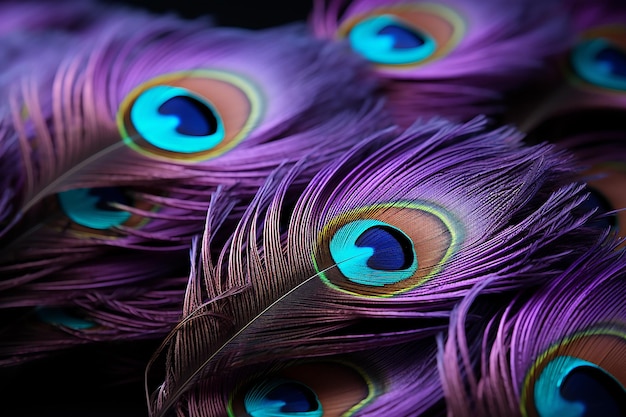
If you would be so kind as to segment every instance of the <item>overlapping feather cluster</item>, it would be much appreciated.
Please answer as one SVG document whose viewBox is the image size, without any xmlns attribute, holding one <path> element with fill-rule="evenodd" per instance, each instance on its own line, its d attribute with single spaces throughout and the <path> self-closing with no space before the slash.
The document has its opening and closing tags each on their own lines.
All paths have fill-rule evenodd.
<svg viewBox="0 0 626 417">
<path fill-rule="evenodd" d="M 188 20 L 84 1 L 40 2 L 0 2 L 0 182 L 0 370 L 15 370 L 72 348 L 130 346 L 138 340 L 154 341 L 154 350 L 125 372 L 132 375 L 145 366 L 148 416 L 314 417 L 325 416 L 498 416 L 585 417 L 626 415 L 626 262 L 621 237 L 626 235 L 626 6 L 611 1 L 553 0 L 315 0 L 308 22 L 261 30 L 221 27 L 206 19 Z"/>
</svg>

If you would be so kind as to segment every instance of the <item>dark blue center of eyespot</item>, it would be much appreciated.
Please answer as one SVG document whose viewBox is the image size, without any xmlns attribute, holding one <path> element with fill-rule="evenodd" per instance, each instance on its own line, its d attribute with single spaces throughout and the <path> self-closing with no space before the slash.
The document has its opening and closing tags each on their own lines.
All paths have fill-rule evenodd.
<svg viewBox="0 0 626 417">
<path fill-rule="evenodd" d="M 585 412 L 579 417 L 622 417 L 626 416 L 626 393 L 619 383 L 608 374 L 600 369 L 589 366 L 580 366 L 573 369 L 566 377 L 561 385 L 560 392 L 563 398 L 572 402 L 578 402 L 584 404 Z"/>
<path fill-rule="evenodd" d="M 614 209 L 608 199 L 598 191 L 590 187 L 588 188 L 589 194 L 588 198 L 584 200 L 583 204 L 581 205 L 581 209 L 587 211 L 596 210 L 596 217 L 589 222 L 589 226 L 601 229 L 606 229 L 617 226 L 617 218 L 616 214 L 608 215 L 605 214 L 614 210 Z"/>
<path fill-rule="evenodd" d="M 607 45 L 596 54 L 595 59 L 608 69 L 608 72 L 616 76 L 622 77 L 626 78 L 626 53 L 620 49 Z"/>
<path fill-rule="evenodd" d="M 367 260 L 367 264 L 370 268 L 378 270 L 389 271 L 401 270 L 409 268 L 413 262 L 412 242 L 402 233 L 392 227 L 384 226 L 373 226 L 362 233 L 354 244 L 359 247 L 371 247 L 374 251 L 373 255 Z"/>
<path fill-rule="evenodd" d="M 304 412 L 314 411 L 318 409 L 318 403 L 316 395 L 309 388 L 304 385 L 295 383 L 283 383 L 271 390 L 267 395 L 267 399 L 272 400 L 281 401 L 286 404 L 281 407 L 280 411 L 285 413 Z"/>
<path fill-rule="evenodd" d="M 201 102 L 189 96 L 176 96 L 169 99 L 159 106 L 158 112 L 163 115 L 172 115 L 178 117 L 179 121 L 176 131 L 182 135 L 193 136 L 207 136 L 216 133 L 218 126 L 218 121 L 213 111 Z"/>
<path fill-rule="evenodd" d="M 120 211 L 109 204 L 111 203 L 119 203 L 125 205 L 131 205 L 132 203 L 131 199 L 124 193 L 123 189 L 116 187 L 100 187 L 88 189 L 88 195 L 98 197 L 98 200 L 94 207 L 100 210 L 115 211 Z"/>
<path fill-rule="evenodd" d="M 348 34 L 349 40 L 353 49 L 372 62 L 387 65 L 404 65 L 421 63 L 430 58 L 436 53 L 438 46 L 434 38 L 427 33 L 404 22 L 396 16 L 383 14 L 369 17 L 356 24 Z"/>
<path fill-rule="evenodd" d="M 394 49 L 410 49 L 420 47 L 426 43 L 425 38 L 420 34 L 408 28 L 398 24 L 390 24 L 378 31 L 378 35 L 388 35 L 394 38 Z"/>
<path fill-rule="evenodd" d="M 572 51 L 570 58 L 573 69 L 581 79 L 592 85 L 604 88 L 621 91 L 626 91 L 626 52 L 615 45 L 609 40 L 602 38 L 592 38 L 579 43 Z"/>
</svg>

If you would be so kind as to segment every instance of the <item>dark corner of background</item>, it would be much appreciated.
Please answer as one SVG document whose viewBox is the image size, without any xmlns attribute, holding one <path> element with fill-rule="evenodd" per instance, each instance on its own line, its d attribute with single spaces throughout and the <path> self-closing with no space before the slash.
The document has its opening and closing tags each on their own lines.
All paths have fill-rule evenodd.
<svg viewBox="0 0 626 417">
<path fill-rule="evenodd" d="M 204 15 L 211 15 L 218 25 L 242 27 L 253 29 L 260 29 L 289 23 L 297 21 L 305 21 L 312 7 L 313 0 L 206 0 L 202 1 L 194 0 L 113 0 L 106 3 L 118 3 L 131 5 L 159 13 L 164 12 L 174 12 L 185 18 L 192 18 Z"/>
</svg>

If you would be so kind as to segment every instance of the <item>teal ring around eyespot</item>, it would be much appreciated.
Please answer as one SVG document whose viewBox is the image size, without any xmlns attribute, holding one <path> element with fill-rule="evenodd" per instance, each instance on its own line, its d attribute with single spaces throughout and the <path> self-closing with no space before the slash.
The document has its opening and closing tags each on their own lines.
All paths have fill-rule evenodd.
<svg viewBox="0 0 626 417">
<path fill-rule="evenodd" d="M 131 107 L 130 118 L 135 128 L 142 138 L 155 147 L 171 152 L 194 153 L 205 151 L 214 148 L 224 139 L 225 132 L 221 117 L 213 105 L 203 98 L 183 88 L 170 86 L 158 85 L 143 91 L 137 98 Z M 192 137 L 175 132 L 179 122 L 176 116 L 165 116 L 158 113 L 155 103 L 163 103 L 173 97 L 189 97 L 203 104 L 214 114 L 217 120 L 217 131 L 209 135 L 197 137 Z"/>
<path fill-rule="evenodd" d="M 58 201 L 64 213 L 76 224 L 93 229 L 102 230 L 110 229 L 111 227 L 120 226 L 132 216 L 131 212 L 113 210 L 109 211 L 97 210 L 92 203 L 98 201 L 98 197 L 88 195 L 89 188 L 81 188 L 60 192 L 57 195 Z"/>
<path fill-rule="evenodd" d="M 410 28 L 408 25 L 390 15 L 382 15 L 369 18 L 357 24 L 350 30 L 348 37 L 350 44 L 354 50 L 370 61 L 381 64 L 396 65 L 402 65 L 416 63 L 426 59 L 435 53 L 437 46 L 433 38 L 421 33 L 425 43 L 417 48 L 403 50 L 393 48 L 394 39 L 388 35 L 378 35 L 378 31 L 391 24 L 399 25 L 403 27 Z"/>
<path fill-rule="evenodd" d="M 416 271 L 418 267 L 418 261 L 413 247 L 411 247 L 411 251 L 413 258 L 411 265 L 406 269 L 399 271 L 377 271 L 375 280 L 370 279 L 369 269 L 366 264 L 368 257 L 364 257 L 365 252 L 373 256 L 373 249 L 368 247 L 356 247 L 354 243 L 360 235 L 371 227 L 380 226 L 385 226 L 390 227 L 405 236 L 408 241 L 413 243 L 411 239 L 401 230 L 387 223 L 371 219 L 365 219 L 363 220 L 356 220 L 346 224 L 339 229 L 331 239 L 329 248 L 331 255 L 336 263 L 337 267 L 346 278 L 355 283 L 370 286 L 382 286 L 388 284 L 394 284 L 411 277 Z M 352 247 L 340 244 L 336 242 L 353 242 Z M 336 259 L 335 254 L 342 253 L 342 259 Z"/>
<path fill-rule="evenodd" d="M 445 226 L 449 230 L 451 239 L 450 244 L 438 265 L 431 270 L 429 274 L 424 277 L 413 285 L 391 293 L 376 295 L 366 295 L 347 290 L 333 283 L 327 276 L 323 269 L 321 269 L 315 257 L 315 250 L 311 255 L 313 265 L 323 283 L 329 287 L 337 291 L 362 298 L 389 298 L 411 290 L 421 285 L 429 280 L 436 274 L 442 270 L 444 264 L 457 252 L 458 248 L 465 236 L 462 228 L 458 225 L 461 223 L 443 208 L 434 203 L 427 201 L 415 201 L 407 202 L 400 201 L 392 203 L 377 204 L 351 210 L 349 213 L 359 212 L 374 208 L 396 208 L 400 207 L 419 210 L 426 212 L 438 218 Z"/>
<path fill-rule="evenodd" d="M 528 417 L 529 414 L 525 404 L 529 402 L 528 398 L 530 389 L 533 379 L 536 381 L 532 390 L 532 395 L 536 397 L 538 391 L 536 387 L 537 383 L 542 380 L 546 368 L 545 367 L 539 375 L 539 377 L 535 377 L 536 371 L 539 365 L 550 355 L 561 347 L 579 339 L 596 336 L 612 336 L 626 340 L 626 333 L 620 329 L 608 327 L 609 328 L 597 328 L 575 333 L 553 344 L 539 356 L 534 361 L 530 368 L 526 373 L 522 387 L 520 397 L 520 410 L 523 417 Z M 587 361 L 567 355 L 554 356 L 556 357 L 569 358 L 580 360 L 578 364 L 574 361 L 569 361 L 569 367 L 572 369 L 578 366 L 584 362 L 586 366 L 592 366 L 598 369 L 602 369 L 591 362 Z M 538 393 L 549 391 L 549 383 L 542 381 L 542 390 Z M 543 403 L 541 407 L 548 409 L 551 405 Z M 570 414 L 562 417 L 577 417 L 579 416 Z M 539 412 L 536 398 L 534 406 Z M 620 322 L 619 327 L 623 326 Z M 549 364 L 555 361 L 551 360 Z M 620 382 L 616 381 L 622 386 Z"/>
<path fill-rule="evenodd" d="M 619 381 L 599 366 L 591 362 L 578 358 L 570 356 L 557 356 L 546 365 L 539 376 L 534 386 L 535 406 L 540 416 L 554 416 L 558 415 L 561 417 L 582 417 L 585 413 L 585 408 L 583 404 L 564 400 L 560 395 L 559 391 L 566 375 L 578 367 L 586 366 L 595 368 L 600 370 L 616 382 L 622 389 L 626 391 Z M 556 376 L 557 380 L 553 381 Z"/>
<path fill-rule="evenodd" d="M 217 157 L 229 151 L 247 137 L 260 121 L 265 110 L 264 105 L 266 100 L 260 88 L 245 76 L 220 69 L 196 69 L 194 70 L 168 73 L 152 78 L 136 87 L 126 95 L 120 104 L 116 117 L 117 126 L 123 143 L 133 150 L 145 156 L 166 161 L 174 160 L 181 163 L 198 163 Z M 182 79 L 205 79 L 211 82 L 215 81 L 227 84 L 243 93 L 250 107 L 250 111 L 242 126 L 238 127 L 236 133 L 226 133 L 228 140 L 227 145 L 222 143 L 215 147 L 201 152 L 188 153 L 167 151 L 154 146 L 136 133 L 136 128 L 132 124 L 132 120 L 128 120 L 130 126 L 126 125 L 125 117 L 131 118 L 129 112 L 135 100 L 148 88 L 160 85 L 168 86 L 168 83 L 177 83 Z M 146 141 L 153 149 L 144 148 L 139 141 Z M 192 92 L 194 99 L 206 96 Z M 206 103 L 209 99 L 199 100 Z M 193 90 L 182 88 L 187 91 Z"/>
<path fill-rule="evenodd" d="M 367 396 L 349 409 L 349 410 L 342 415 L 342 417 L 349 417 L 372 402 L 380 393 L 384 392 L 384 386 L 377 386 L 373 381 L 370 375 L 361 368 L 361 367 L 349 362 L 343 360 L 329 359 L 322 362 L 337 363 L 344 366 L 348 366 L 360 375 L 366 383 L 368 391 Z M 229 396 L 227 407 L 227 413 L 228 417 L 241 417 L 235 414 L 233 403 L 235 399 L 234 393 L 236 390 Z M 316 362 L 313 360 L 305 360 L 300 363 L 304 364 Z M 243 384 L 238 387 L 241 388 Z"/>
<path fill-rule="evenodd" d="M 287 417 L 290 415 L 305 417 L 321 417 L 324 413 L 323 408 L 316 393 L 309 387 L 301 382 L 284 379 L 278 379 L 264 384 L 262 386 L 256 385 L 244 396 L 244 406 L 247 413 L 254 417 L 275 417 L 281 415 Z M 280 383 L 290 383 L 300 385 L 305 387 L 313 393 L 318 407 L 317 410 L 293 413 L 279 411 L 285 403 L 279 400 L 266 400 L 265 396 L 275 388 Z"/>
<path fill-rule="evenodd" d="M 580 78 L 596 86 L 611 89 L 622 91 L 626 91 L 626 79 L 622 79 L 614 77 L 598 68 L 595 58 L 598 53 L 611 44 L 607 40 L 600 38 L 587 40 L 582 42 L 573 49 L 570 56 L 573 68 Z"/>
</svg>

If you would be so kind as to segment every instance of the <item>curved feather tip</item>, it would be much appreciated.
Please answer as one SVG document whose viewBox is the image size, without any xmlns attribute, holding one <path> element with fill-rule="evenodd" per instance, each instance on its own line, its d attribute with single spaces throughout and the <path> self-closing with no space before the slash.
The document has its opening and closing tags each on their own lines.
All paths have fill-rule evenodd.
<svg viewBox="0 0 626 417">
<path fill-rule="evenodd" d="M 323 165 L 368 135 L 391 124 L 376 93 L 377 84 L 360 58 L 344 55 L 341 47 L 308 36 L 302 24 L 260 31 L 211 27 L 203 20 L 192 21 L 114 9 L 79 34 L 66 30 L 76 47 L 53 50 L 50 67 L 17 78 L 7 102 L 0 107 L 9 115 L 0 122 L 2 168 L 6 168 L 6 190 L 0 196 L 0 292 L 0 308 L 47 306 L 72 310 L 108 329 L 97 336 L 87 331 L 77 337 L 91 340 L 142 336 L 139 328 L 144 324 L 146 337 L 155 335 L 150 320 L 164 310 L 160 334 L 175 324 L 170 313 L 180 309 L 181 297 L 189 270 L 188 250 L 194 236 L 202 233 L 208 209 L 216 223 L 235 223 L 266 178 L 278 167 L 299 164 L 302 173 L 296 186 L 301 189 Z M 161 294 L 164 285 L 174 293 L 151 305 L 141 294 Z M 210 205 L 214 194 L 220 194 L 219 203 Z M 72 344 L 60 337 L 56 346 Z M 225 241 L 229 232 L 222 232 L 220 239 Z M 132 303 L 135 296 L 141 308 Z"/>
<path fill-rule="evenodd" d="M 178 401 L 179 396 L 204 378 L 219 375 L 226 363 L 231 368 L 279 359 L 331 355 L 423 339 L 444 330 L 452 308 L 489 275 L 493 278 L 483 292 L 498 295 L 501 303 L 512 299 L 517 291 L 532 288 L 554 277 L 575 255 L 587 249 L 587 241 L 604 232 L 582 226 L 590 214 L 584 210 L 572 213 L 586 197 L 579 184 L 567 184 L 571 174 L 569 159 L 546 146 L 524 147 L 517 132 L 508 128 L 486 130 L 483 118 L 466 124 L 454 124 L 441 120 L 419 123 L 398 136 L 393 132 L 382 132 L 361 143 L 315 176 L 291 209 L 291 185 L 299 177 L 296 169 L 268 182 L 248 208 L 227 245 L 215 251 L 207 237 L 200 249 L 202 256 L 190 279 L 182 322 L 167 340 L 169 370 L 161 387 L 155 392 L 153 408 L 158 416 Z M 211 253 L 221 252 L 216 264 Z"/>
<path fill-rule="evenodd" d="M 626 377 L 624 365 L 626 350 L 626 309 L 624 304 L 626 263 L 623 250 L 616 250 L 617 241 L 601 239 L 559 276 L 547 282 L 537 291 L 522 294 L 491 319 L 491 331 L 486 331 L 482 338 L 483 350 L 480 366 L 473 368 L 452 366 L 461 360 L 456 356 L 466 350 L 462 337 L 466 327 L 461 316 L 457 322 L 450 325 L 450 331 L 455 337 L 448 339 L 440 354 L 440 368 L 449 410 L 455 416 L 485 415 L 496 416 L 532 416 L 545 417 L 568 416 L 623 416 L 626 393 Z M 464 369 L 469 377 L 460 376 L 460 369 Z"/>
<path fill-rule="evenodd" d="M 384 0 L 315 0 L 309 26 L 318 37 L 343 41 L 373 65 L 374 72 L 386 81 L 390 107 L 397 120 L 405 126 L 413 122 L 416 116 L 441 115 L 457 120 L 467 120 L 479 114 L 501 114 L 504 110 L 502 95 L 542 76 L 549 58 L 562 51 L 570 45 L 571 31 L 560 1 L 538 2 L 529 0 L 510 4 L 491 0 L 478 3 L 465 0 L 424 1 Z"/>
</svg>

